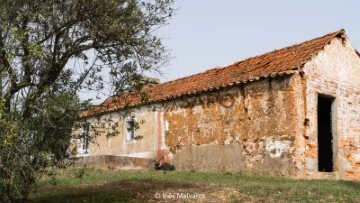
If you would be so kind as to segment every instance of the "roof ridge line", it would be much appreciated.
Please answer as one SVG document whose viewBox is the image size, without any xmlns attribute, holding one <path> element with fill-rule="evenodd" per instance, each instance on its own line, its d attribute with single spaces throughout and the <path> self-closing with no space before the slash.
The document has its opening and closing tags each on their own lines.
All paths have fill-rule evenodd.
<svg viewBox="0 0 360 203">
<path fill-rule="evenodd" d="M 224 69 L 229 67 L 249 60 L 257 57 L 266 55 L 271 54 L 275 52 L 292 48 L 299 45 L 313 41 L 333 35 L 334 35 L 335 38 L 338 35 L 346 33 L 344 32 L 346 31 L 342 28 L 334 32 L 329 33 L 315 38 L 298 43 L 278 49 L 276 49 L 272 51 L 266 52 L 262 54 L 257 55 L 250 57 L 244 59 L 233 63 L 222 67 L 217 66 L 213 68 L 197 73 L 182 77 L 179 78 L 155 85 L 153 87 L 164 84 L 170 83 L 188 78 L 196 75 L 200 75 L 205 73 L 207 72 L 211 72 L 211 71 Z"/>
</svg>

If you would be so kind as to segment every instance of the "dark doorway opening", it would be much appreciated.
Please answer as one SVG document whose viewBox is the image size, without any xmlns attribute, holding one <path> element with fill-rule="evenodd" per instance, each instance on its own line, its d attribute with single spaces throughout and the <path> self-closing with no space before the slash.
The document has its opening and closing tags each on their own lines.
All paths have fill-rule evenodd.
<svg viewBox="0 0 360 203">
<path fill-rule="evenodd" d="M 332 122 L 332 106 L 334 99 L 332 98 L 319 95 L 318 98 L 318 170 L 321 172 L 333 172 L 333 145 Z"/>
</svg>

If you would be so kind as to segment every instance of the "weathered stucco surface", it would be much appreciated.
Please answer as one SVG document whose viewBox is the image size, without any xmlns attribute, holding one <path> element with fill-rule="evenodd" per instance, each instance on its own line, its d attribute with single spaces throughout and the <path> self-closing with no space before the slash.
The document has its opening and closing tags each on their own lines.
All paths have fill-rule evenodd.
<svg viewBox="0 0 360 203">
<path fill-rule="evenodd" d="M 149 169 L 153 168 L 154 164 L 155 161 L 151 159 L 146 158 L 128 157 L 124 156 L 106 155 L 93 155 L 91 156 L 87 156 L 81 157 L 75 162 L 75 166 L 82 167 L 95 167 L 105 169 L 131 170 L 138 169 Z"/>
<path fill-rule="evenodd" d="M 305 146 L 305 152 L 303 156 L 305 176 L 312 177 L 327 177 L 332 176 L 338 178 L 360 179 L 360 59 L 351 45 L 348 39 L 335 39 L 323 49 L 313 60 L 307 63 L 304 67 L 306 82 L 306 118 L 309 124 L 304 127 L 306 128 L 303 146 Z M 332 132 L 333 134 L 334 172 L 330 174 L 318 172 L 318 159 L 317 148 L 318 144 L 317 135 L 317 100 L 318 94 L 328 95 L 335 98 L 333 112 L 332 112 L 334 120 Z"/>
<path fill-rule="evenodd" d="M 168 124 L 168 128 L 165 134 L 165 144 L 169 149 L 173 164 L 182 169 L 188 170 L 219 171 L 232 171 L 247 170 L 258 171 L 281 175 L 288 175 L 294 173 L 293 161 L 296 160 L 296 137 L 302 134 L 299 117 L 303 112 L 297 101 L 302 102 L 302 90 L 301 79 L 298 74 L 290 77 L 270 78 L 232 88 L 219 93 L 218 99 L 214 99 L 217 93 L 210 93 L 183 99 L 167 105 L 164 115 L 164 119 Z M 187 108 L 182 108 L 180 103 L 185 101 L 194 105 L 186 105 Z"/>
<path fill-rule="evenodd" d="M 162 113 L 153 111 L 147 107 L 140 107 L 142 108 L 135 109 L 129 114 L 125 114 L 121 112 L 115 112 L 103 115 L 97 118 L 93 117 L 87 119 L 86 122 L 91 123 L 90 137 L 92 138 L 89 147 L 88 153 L 81 156 L 113 155 L 119 155 L 127 157 L 150 158 L 156 158 L 158 151 L 158 142 L 161 141 L 161 125 L 159 126 L 162 122 Z M 138 127 L 135 131 L 135 135 L 138 139 L 127 140 L 127 129 L 125 125 L 127 117 L 134 116 L 135 121 L 138 125 Z M 158 134 L 160 129 L 160 135 Z"/>
</svg>

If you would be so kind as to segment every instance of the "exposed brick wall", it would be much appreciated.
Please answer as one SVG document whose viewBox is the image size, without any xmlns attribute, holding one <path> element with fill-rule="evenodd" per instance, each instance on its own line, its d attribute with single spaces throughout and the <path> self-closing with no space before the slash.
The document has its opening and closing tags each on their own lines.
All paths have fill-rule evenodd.
<svg viewBox="0 0 360 203">
<path fill-rule="evenodd" d="M 318 164 L 318 156 L 317 151 L 318 147 L 317 132 L 317 100 L 318 94 L 322 94 L 331 96 L 335 98 L 333 117 L 335 119 L 333 128 L 334 162 L 334 176 L 340 178 L 360 179 L 360 61 L 359 57 L 351 46 L 348 40 L 335 39 L 311 61 L 306 64 L 304 68 L 306 81 L 306 94 L 307 98 L 306 117 L 309 121 L 306 127 L 305 141 L 306 145 L 305 156 L 305 175 L 312 177 L 322 177 L 327 174 L 317 172 Z"/>
</svg>

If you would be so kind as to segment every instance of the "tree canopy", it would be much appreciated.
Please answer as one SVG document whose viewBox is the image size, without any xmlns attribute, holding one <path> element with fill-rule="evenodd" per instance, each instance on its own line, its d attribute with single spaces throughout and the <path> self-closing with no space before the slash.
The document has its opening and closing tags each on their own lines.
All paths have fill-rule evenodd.
<svg viewBox="0 0 360 203">
<path fill-rule="evenodd" d="M 77 112 L 82 106 L 77 94 L 81 90 L 92 90 L 101 91 L 105 84 L 110 84 L 115 93 L 126 91 L 134 80 L 139 79 L 144 71 L 157 71 L 168 59 L 168 54 L 160 39 L 156 34 L 156 30 L 165 25 L 173 13 L 172 0 L 42 0 L 2 0 L 0 11 L 0 151 L 0 201 L 17 201 L 21 198 L 25 199 L 28 193 L 35 182 L 39 171 L 50 165 L 57 165 L 66 155 L 66 150 L 69 144 L 71 128 L 76 118 Z"/>
</svg>

